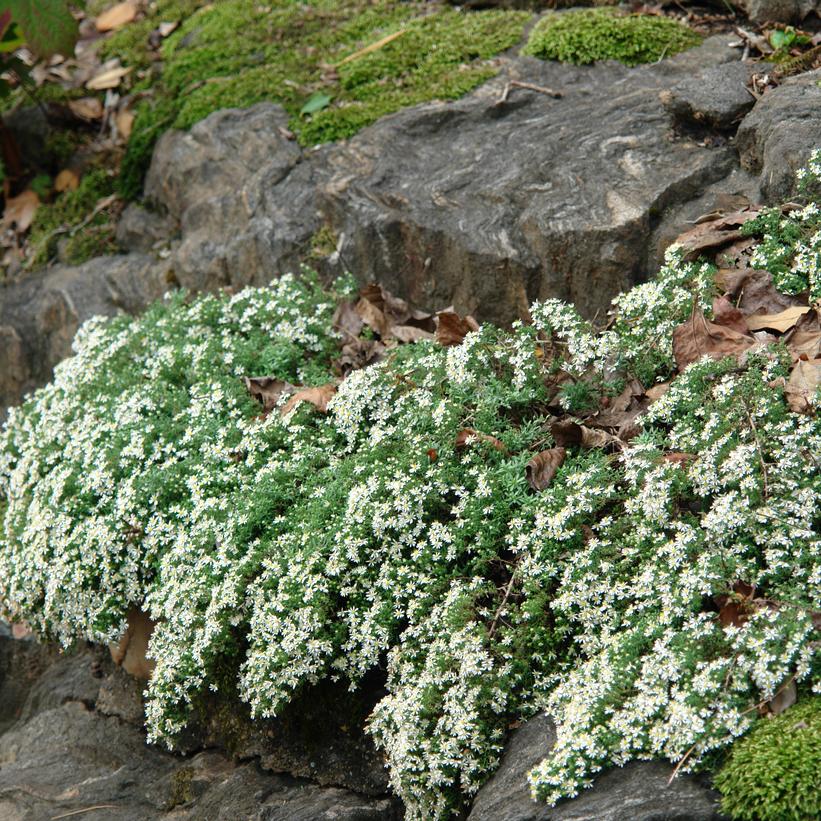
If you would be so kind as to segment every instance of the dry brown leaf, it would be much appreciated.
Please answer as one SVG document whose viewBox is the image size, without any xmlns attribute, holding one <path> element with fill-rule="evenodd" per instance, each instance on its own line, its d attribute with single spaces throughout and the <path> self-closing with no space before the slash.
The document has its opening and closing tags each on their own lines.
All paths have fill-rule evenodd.
<svg viewBox="0 0 821 821">
<path fill-rule="evenodd" d="M 501 452 L 506 452 L 507 448 L 498 438 L 482 433 L 471 428 L 466 428 L 458 432 L 455 441 L 455 448 L 460 449 L 464 448 L 475 441 L 482 441 L 488 443 Z"/>
<path fill-rule="evenodd" d="M 299 388 L 287 382 L 271 377 L 243 377 L 243 381 L 249 393 L 261 403 L 266 414 L 275 408 L 283 395 L 292 393 Z"/>
<path fill-rule="evenodd" d="M 673 330 L 673 352 L 678 370 L 683 371 L 689 364 L 707 356 L 716 359 L 720 359 L 726 356 L 738 355 L 755 343 L 753 338 L 726 327 L 708 321 L 695 305 L 690 319 Z"/>
<path fill-rule="evenodd" d="M 821 313 L 815 308 L 801 316 L 793 328 L 784 339 L 787 346 L 794 359 L 814 359 L 821 358 Z"/>
<path fill-rule="evenodd" d="M 661 398 L 669 389 L 672 383 L 671 381 L 656 384 L 646 390 L 646 396 L 650 403 L 654 402 Z"/>
<path fill-rule="evenodd" d="M 100 32 L 106 32 L 115 30 L 126 25 L 136 17 L 137 11 L 136 5 L 130 2 L 123 2 L 115 5 L 98 16 L 95 21 L 96 28 Z"/>
<path fill-rule="evenodd" d="M 69 110 L 78 118 L 88 121 L 98 120 L 102 118 L 104 113 L 104 108 L 101 100 L 96 97 L 85 97 L 79 99 L 68 101 Z"/>
<path fill-rule="evenodd" d="M 747 268 L 740 270 L 719 269 L 715 282 L 736 302 L 738 307 L 745 316 L 756 314 L 772 314 L 802 303 L 799 298 L 784 294 L 776 290 L 773 284 L 771 274 L 766 271 Z"/>
<path fill-rule="evenodd" d="M 555 421 L 551 426 L 551 433 L 557 446 L 566 448 L 578 445 L 584 448 L 603 448 L 612 446 L 621 449 L 625 445 L 618 437 L 604 431 L 587 427 L 569 419 Z"/>
<path fill-rule="evenodd" d="M 161 38 L 166 38 L 177 29 L 179 25 L 179 21 L 166 21 L 168 22 L 163 22 L 158 26 L 157 31 Z"/>
<path fill-rule="evenodd" d="M 803 306 L 799 305 L 790 307 L 776 314 L 756 314 L 747 317 L 747 324 L 750 329 L 754 331 L 766 329 L 776 330 L 782 333 L 786 332 L 793 328 L 801 317 L 812 309 L 807 306 Z"/>
<path fill-rule="evenodd" d="M 104 71 L 96 75 L 86 83 L 86 88 L 93 90 L 104 90 L 118 87 L 123 78 L 131 72 L 132 67 L 123 67 L 121 66 Z"/>
<path fill-rule="evenodd" d="M 443 346 L 454 346 L 462 343 L 467 333 L 479 330 L 479 325 L 472 316 L 461 317 L 457 312 L 445 310 L 436 314 L 436 341 Z"/>
<path fill-rule="evenodd" d="M 526 465 L 525 469 L 527 482 L 533 490 L 540 491 L 545 489 L 552 481 L 558 470 L 564 462 L 566 457 L 566 449 L 562 447 L 555 447 L 536 454 Z"/>
<path fill-rule="evenodd" d="M 813 400 L 821 381 L 821 358 L 812 360 L 798 360 L 793 368 L 785 389 L 785 397 L 790 409 L 797 413 L 812 414 L 814 407 Z"/>
<path fill-rule="evenodd" d="M 59 194 L 65 191 L 73 191 L 77 189 L 79 185 L 80 179 L 78 174 L 75 170 L 67 168 L 60 171 L 55 179 L 54 188 Z"/>
<path fill-rule="evenodd" d="M 718 618 L 721 625 L 725 627 L 729 626 L 740 627 L 747 621 L 756 608 L 753 603 L 755 594 L 755 586 L 740 580 L 733 583 L 732 594 L 725 594 L 714 597 L 714 601 L 719 608 Z"/>
<path fill-rule="evenodd" d="M 383 339 L 388 336 L 389 325 L 388 321 L 384 313 L 376 304 L 361 296 L 355 307 L 356 312 L 359 316 L 365 325 L 369 327 Z"/>
<path fill-rule="evenodd" d="M 733 305 L 726 296 L 720 296 L 713 300 L 713 321 L 715 324 L 730 328 L 743 335 L 748 334 L 750 330 L 741 311 Z"/>
<path fill-rule="evenodd" d="M 585 420 L 586 424 L 593 427 L 599 427 L 615 429 L 619 438 L 625 441 L 638 433 L 636 422 L 638 418 L 647 408 L 649 404 L 644 388 L 638 380 L 631 379 L 619 396 L 606 403 L 603 399 L 604 408 L 594 415 Z"/>
<path fill-rule="evenodd" d="M 337 388 L 336 383 L 328 383 L 321 386 L 298 389 L 280 410 L 283 416 L 291 412 L 301 402 L 306 402 L 310 404 L 319 411 L 323 413 L 327 412 L 328 403 L 335 393 Z"/>
<path fill-rule="evenodd" d="M 410 325 L 391 325 L 389 329 L 389 335 L 401 342 L 406 343 L 413 343 L 424 340 L 433 340 L 435 335 L 418 327 Z"/>
<path fill-rule="evenodd" d="M 351 371 L 365 367 L 379 361 L 385 356 L 386 346 L 378 340 L 368 340 L 357 338 L 342 346 L 340 355 L 334 362 L 339 373 L 345 375 Z"/>
<path fill-rule="evenodd" d="M 115 125 L 121 137 L 125 140 L 129 139 L 132 131 L 135 118 L 135 114 L 130 108 L 124 108 L 117 112 L 115 119 Z"/>
<path fill-rule="evenodd" d="M 332 319 L 332 327 L 338 332 L 342 334 L 343 338 L 347 341 L 358 338 L 363 328 L 363 320 L 357 312 L 354 305 L 349 302 L 345 302 L 338 305 Z"/>
<path fill-rule="evenodd" d="M 127 617 L 127 629 L 118 643 L 109 645 L 110 653 L 113 661 L 131 675 L 143 680 L 149 680 L 156 665 L 155 660 L 147 656 L 149 641 L 156 624 L 147 613 L 136 607 L 132 607 L 129 611 Z"/>
<path fill-rule="evenodd" d="M 24 233 L 31 225 L 40 203 L 40 197 L 33 190 L 26 190 L 16 197 L 7 198 L 2 223 L 7 227 L 14 227 L 18 233 Z"/>
<path fill-rule="evenodd" d="M 678 237 L 674 242 L 684 249 L 684 260 L 689 261 L 695 260 L 706 252 L 716 250 L 743 239 L 739 227 L 757 214 L 757 210 L 743 209 L 725 215 L 716 212 L 714 219 L 702 218 L 695 226 Z M 705 215 L 709 217 L 714 215 Z"/>
<path fill-rule="evenodd" d="M 670 463 L 681 466 L 686 466 L 691 462 L 696 460 L 697 456 L 694 454 L 683 452 L 669 452 L 664 454 L 663 460 Z"/>
<path fill-rule="evenodd" d="M 412 325 L 432 333 L 435 329 L 435 323 L 432 314 L 411 308 L 406 301 L 394 296 L 378 283 L 372 283 L 360 289 L 360 297 L 369 302 L 385 315 L 388 325 Z"/>
</svg>

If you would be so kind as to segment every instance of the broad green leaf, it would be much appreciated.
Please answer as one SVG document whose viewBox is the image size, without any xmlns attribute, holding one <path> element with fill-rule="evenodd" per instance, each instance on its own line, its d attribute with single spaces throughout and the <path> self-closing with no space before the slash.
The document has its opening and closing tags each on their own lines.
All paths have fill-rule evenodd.
<svg viewBox="0 0 821 821">
<path fill-rule="evenodd" d="M 330 104 L 333 98 L 329 95 L 322 92 L 316 92 L 309 98 L 300 110 L 300 115 L 307 115 L 312 114 L 325 108 Z"/>
<path fill-rule="evenodd" d="M 792 35 L 786 31 L 776 30 L 770 34 L 770 44 L 777 50 L 789 45 L 794 38 L 794 35 Z"/>
<path fill-rule="evenodd" d="M 66 0 L 0 0 L 0 11 L 6 10 L 10 11 L 14 20 L 19 24 L 28 46 L 35 55 L 45 57 L 58 53 L 67 57 L 73 55 L 74 47 L 78 33 L 78 27 L 68 8 Z"/>
</svg>

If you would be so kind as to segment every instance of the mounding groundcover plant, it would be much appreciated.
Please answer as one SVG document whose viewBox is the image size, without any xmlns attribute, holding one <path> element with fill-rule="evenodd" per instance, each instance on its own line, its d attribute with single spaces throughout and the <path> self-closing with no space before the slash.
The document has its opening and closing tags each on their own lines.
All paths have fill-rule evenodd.
<svg viewBox="0 0 821 821">
<path fill-rule="evenodd" d="M 148 610 L 157 623 L 149 650 L 158 663 L 146 690 L 149 737 L 173 745 L 206 689 L 227 688 L 249 703 L 254 716 L 274 716 L 297 692 L 327 677 L 356 685 L 373 669 L 385 670 L 386 690 L 367 727 L 387 758 L 392 784 L 413 820 L 457 816 L 497 763 L 510 723 L 546 709 L 557 719 L 558 742 L 529 776 L 534 796 L 552 803 L 585 789 L 599 769 L 633 759 L 665 757 L 682 770 L 717 765 L 729 746 L 768 714 L 815 701 L 820 690 L 821 566 L 821 423 L 818 418 L 821 330 L 817 299 L 821 217 L 812 200 L 805 207 L 744 212 L 695 228 L 670 250 L 658 277 L 616 298 L 608 328 L 597 332 L 570 306 L 552 299 L 532 306 L 530 321 L 505 330 L 445 312 L 436 317 L 412 310 L 379 288 L 323 290 L 308 274 L 232 295 L 173 295 L 141 316 L 89 321 L 76 336 L 75 355 L 56 367 L 54 380 L 11 412 L 0 439 L 0 600 L 4 614 L 68 645 L 80 638 L 102 643 L 119 637 L 132 607 Z M 692 258 L 724 227 L 734 241 L 746 220 L 751 238 L 722 269 Z M 734 786 L 733 811 L 744 818 L 744 785 L 735 768 L 723 781 Z M 803 177 L 810 186 L 821 182 L 821 153 L 815 152 Z M 772 275 L 749 264 L 774 266 Z"/>
</svg>

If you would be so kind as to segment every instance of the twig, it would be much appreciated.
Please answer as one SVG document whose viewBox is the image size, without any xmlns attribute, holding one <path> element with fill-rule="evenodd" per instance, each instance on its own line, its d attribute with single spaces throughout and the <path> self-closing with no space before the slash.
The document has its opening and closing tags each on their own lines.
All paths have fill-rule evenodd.
<svg viewBox="0 0 821 821">
<path fill-rule="evenodd" d="M 353 61 L 361 57 L 380 49 L 384 46 L 406 33 L 407 29 L 401 29 L 393 33 L 349 55 L 333 66 L 336 68 Z"/>
<path fill-rule="evenodd" d="M 522 81 L 512 80 L 507 82 L 496 105 L 499 105 L 507 101 L 510 93 L 514 88 L 519 88 L 539 92 L 558 99 L 563 97 L 563 92 L 559 92 L 549 88 Z"/>
<path fill-rule="evenodd" d="M 758 432 L 751 414 L 745 403 L 745 410 L 755 441 L 761 466 L 764 496 L 765 500 L 769 496 L 768 483 L 768 476 L 765 462 L 760 440 L 758 434 Z"/>
<path fill-rule="evenodd" d="M 667 782 L 667 786 L 671 786 L 670 785 L 678 773 L 680 769 L 691 755 L 694 751 L 697 745 L 697 741 L 686 751 L 684 755 L 679 761 L 675 767 Z"/>
<path fill-rule="evenodd" d="M 51 817 L 51 821 L 58 821 L 58 820 L 101 809 L 117 808 L 117 805 L 111 804 L 102 804 L 75 810 Z"/>
<path fill-rule="evenodd" d="M 777 697 L 783 691 L 793 683 L 797 674 L 793 674 L 771 697 L 763 700 L 742 712 L 742 716 L 754 711 L 756 711 Z"/>
<path fill-rule="evenodd" d="M 502 612 L 512 591 L 518 566 L 515 566 L 511 574 L 511 577 L 505 591 L 503 598 L 495 615 L 489 631 L 488 637 L 492 638 L 494 634 Z"/>
</svg>

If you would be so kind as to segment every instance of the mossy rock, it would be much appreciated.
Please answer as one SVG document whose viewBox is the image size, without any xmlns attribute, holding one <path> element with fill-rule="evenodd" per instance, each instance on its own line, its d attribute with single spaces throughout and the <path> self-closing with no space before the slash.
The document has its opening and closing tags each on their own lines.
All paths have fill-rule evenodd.
<svg viewBox="0 0 821 821">
<path fill-rule="evenodd" d="M 660 60 L 699 44 L 702 36 L 686 26 L 670 18 L 652 15 L 625 14 L 614 8 L 607 7 L 548 14 L 535 26 L 522 53 L 539 58 L 577 64 L 585 64 L 611 59 L 632 66 Z"/>
<path fill-rule="evenodd" d="M 153 92 L 138 112 L 123 168 L 121 191 L 130 198 L 138 195 L 155 141 L 167 127 L 186 129 L 218 109 L 249 106 L 265 100 L 281 104 L 291 116 L 290 126 L 304 146 L 346 138 L 386 114 L 424 101 L 457 99 L 498 72 L 490 59 L 519 43 L 531 13 L 506 10 L 466 12 L 432 3 L 352 0 L 315 0 L 309 3 L 277 2 L 266 9 L 240 0 L 209 4 L 196 0 L 158 0 L 144 20 L 117 33 L 103 46 L 103 56 L 117 56 L 147 75 L 142 85 Z M 161 74 L 157 76 L 145 46 L 148 33 L 162 20 L 181 19 L 183 24 L 163 44 Z M 302 111 L 306 102 L 318 93 L 329 99 L 325 106 L 310 113 Z"/>
<path fill-rule="evenodd" d="M 821 816 L 821 696 L 806 699 L 780 715 L 768 720 L 762 719 L 747 736 L 734 745 L 731 755 L 715 779 L 715 785 L 722 793 L 722 810 L 737 821 L 817 821 Z"/>
</svg>

